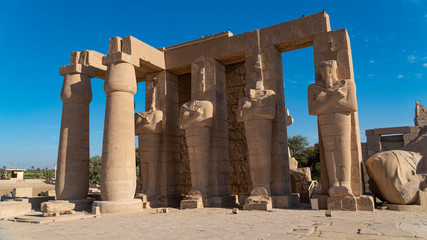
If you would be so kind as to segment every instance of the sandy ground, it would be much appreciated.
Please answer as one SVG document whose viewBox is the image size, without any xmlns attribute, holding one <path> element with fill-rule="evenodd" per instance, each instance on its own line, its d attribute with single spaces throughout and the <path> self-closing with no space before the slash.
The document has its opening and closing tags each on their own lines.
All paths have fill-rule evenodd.
<svg viewBox="0 0 427 240">
<path fill-rule="evenodd" d="M 255 211 L 241 211 L 237 214 L 232 214 L 231 209 L 207 208 L 203 209 L 183 210 L 170 209 L 168 213 L 156 213 L 155 208 L 139 212 L 116 214 L 105 214 L 99 218 L 42 224 L 19 223 L 7 221 L 0 221 L 0 240 L 32 239 L 58 239 L 62 240 L 71 239 L 320 239 L 400 239 L 427 238 L 427 213 L 402 212 L 390 211 L 360 212 L 333 212 L 333 217 L 326 217 L 323 210 L 289 210 L 275 209 L 271 212 Z"/>
</svg>

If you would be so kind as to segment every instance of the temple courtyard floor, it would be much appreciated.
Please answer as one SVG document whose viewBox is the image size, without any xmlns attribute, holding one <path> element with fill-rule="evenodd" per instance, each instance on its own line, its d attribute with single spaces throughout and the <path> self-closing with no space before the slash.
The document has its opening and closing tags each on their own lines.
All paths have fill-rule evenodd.
<svg viewBox="0 0 427 240">
<path fill-rule="evenodd" d="M 244 211 L 240 210 L 238 214 L 232 214 L 232 209 L 206 208 L 202 209 L 183 210 L 171 209 L 166 213 L 156 213 L 156 209 L 150 209 L 139 212 L 115 214 L 105 214 L 98 218 L 40 224 L 21 223 L 4 220 L 0 221 L 0 240 L 36 239 L 58 239 L 62 240 L 71 239 L 171 239 L 322 239 L 400 239 L 427 238 L 427 212 L 403 212 L 384 210 L 377 210 L 373 212 L 342 212 L 334 211 L 332 217 L 325 217 L 325 210 L 293 210 L 275 209 L 271 212 L 257 211 Z"/>
</svg>

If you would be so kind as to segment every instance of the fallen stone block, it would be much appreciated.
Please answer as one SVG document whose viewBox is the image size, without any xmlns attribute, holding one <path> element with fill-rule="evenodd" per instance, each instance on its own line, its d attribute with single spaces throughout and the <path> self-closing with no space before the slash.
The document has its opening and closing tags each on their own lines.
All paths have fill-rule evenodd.
<svg viewBox="0 0 427 240">
<path fill-rule="evenodd" d="M 56 201 L 52 201 L 44 202 L 41 204 L 41 208 L 42 214 L 44 217 L 57 216 L 65 214 L 73 214 L 74 212 L 75 204 L 67 201 L 63 201 L 60 200 Z"/>
</svg>

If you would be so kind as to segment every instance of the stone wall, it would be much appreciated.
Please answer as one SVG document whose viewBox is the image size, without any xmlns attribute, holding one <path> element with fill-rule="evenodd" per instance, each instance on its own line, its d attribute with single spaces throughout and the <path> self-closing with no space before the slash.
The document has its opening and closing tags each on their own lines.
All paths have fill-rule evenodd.
<svg viewBox="0 0 427 240">
<path fill-rule="evenodd" d="M 227 97 L 228 129 L 229 151 L 229 164 L 231 191 L 231 195 L 240 194 L 248 194 L 248 185 L 249 179 L 247 146 L 244 129 L 244 123 L 238 123 L 237 120 L 238 103 L 240 98 L 245 95 L 246 79 L 245 67 L 244 63 L 235 63 L 237 64 L 226 65 L 225 71 L 226 73 L 226 89 Z"/>
<path fill-rule="evenodd" d="M 225 66 L 226 80 L 227 109 L 229 156 L 229 164 L 231 191 L 232 195 L 248 193 L 248 186 L 249 178 L 247 145 L 244 130 L 244 123 L 237 123 L 237 112 L 239 99 L 245 94 L 246 81 L 245 74 L 245 67 L 244 63 L 237 63 Z M 180 144 L 181 152 L 180 156 L 181 166 L 181 188 L 183 194 L 187 194 L 191 188 L 191 181 L 187 147 L 185 141 L 185 134 L 183 130 L 181 130 Z M 181 106 L 185 103 L 191 100 L 191 73 L 178 76 L 179 105 Z"/>
<path fill-rule="evenodd" d="M 180 148 L 181 178 L 181 188 L 182 194 L 188 194 L 191 188 L 191 179 L 189 165 L 189 160 L 186 142 L 185 141 L 185 130 L 180 130 Z M 191 101 L 191 73 L 186 74 L 178 76 L 178 91 L 180 111 L 181 111 L 181 106 L 185 103 Z"/>
</svg>

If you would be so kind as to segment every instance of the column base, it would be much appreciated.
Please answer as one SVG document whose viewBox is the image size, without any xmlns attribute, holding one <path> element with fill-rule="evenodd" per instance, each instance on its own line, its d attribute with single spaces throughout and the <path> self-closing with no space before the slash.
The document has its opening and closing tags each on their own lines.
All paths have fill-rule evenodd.
<svg viewBox="0 0 427 240">
<path fill-rule="evenodd" d="M 91 210 L 91 207 L 94 201 L 94 199 L 93 198 L 89 198 L 87 199 L 69 200 L 67 200 L 68 202 L 76 204 L 75 205 L 74 210 L 77 211 L 87 210 Z"/>
<path fill-rule="evenodd" d="M 374 201 L 373 197 L 366 195 L 362 195 L 357 197 L 353 196 L 339 197 L 331 197 L 327 198 L 327 208 L 328 210 L 349 211 L 374 211 L 375 208 Z"/>
<path fill-rule="evenodd" d="M 245 203 L 243 206 L 243 210 L 256 210 L 267 211 L 272 210 L 272 201 L 271 197 L 267 196 L 249 196 L 249 197 L 245 199 Z"/>
<path fill-rule="evenodd" d="M 99 210 L 101 214 L 112 213 L 133 212 L 138 211 L 142 211 L 143 209 L 143 204 L 141 200 L 139 199 L 132 199 L 134 200 L 126 201 L 94 201 L 93 205 L 92 206 L 92 211 L 94 212 L 94 207 L 99 207 Z"/>
<path fill-rule="evenodd" d="M 298 193 L 291 193 L 290 195 L 274 196 L 270 197 L 272 198 L 272 204 L 273 208 L 284 208 L 288 209 L 289 208 L 293 208 L 295 209 L 300 208 L 300 198 Z"/>
</svg>

